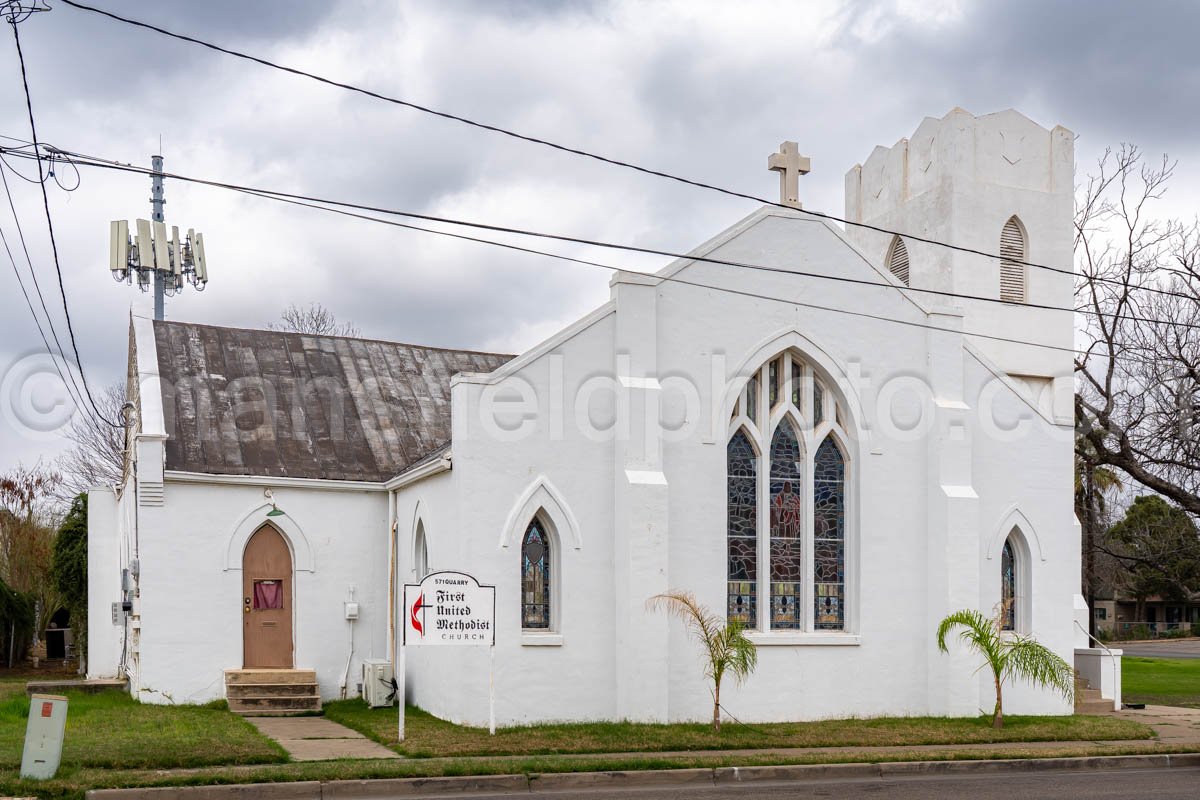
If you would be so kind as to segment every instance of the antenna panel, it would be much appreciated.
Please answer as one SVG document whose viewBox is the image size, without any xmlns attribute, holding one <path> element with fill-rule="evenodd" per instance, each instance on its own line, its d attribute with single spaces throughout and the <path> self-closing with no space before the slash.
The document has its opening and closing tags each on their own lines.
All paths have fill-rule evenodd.
<svg viewBox="0 0 1200 800">
<path fill-rule="evenodd" d="M 207 270 L 207 264 L 202 233 L 196 233 L 192 236 L 192 232 L 189 228 L 189 236 L 192 237 L 193 244 L 193 256 L 196 272 L 197 280 L 206 283 L 208 279 Z"/>
<path fill-rule="evenodd" d="M 129 243 L 128 222 L 124 220 L 110 222 L 110 271 L 115 272 L 125 272 L 128 268 Z"/>
<path fill-rule="evenodd" d="M 179 235 L 179 228 L 173 225 L 171 229 L 170 252 L 171 256 L 172 270 L 178 282 L 179 282 L 183 269 L 183 254 L 182 245 Z"/>
<path fill-rule="evenodd" d="M 136 220 L 137 242 L 139 265 L 142 269 L 154 269 L 154 255 L 152 241 L 150 222 L 142 219 Z"/>
<path fill-rule="evenodd" d="M 154 240 L 153 244 L 155 265 L 155 269 L 165 272 L 171 272 L 171 268 L 169 256 L 169 243 L 165 223 L 156 221 L 152 223 L 153 227 Z"/>
</svg>

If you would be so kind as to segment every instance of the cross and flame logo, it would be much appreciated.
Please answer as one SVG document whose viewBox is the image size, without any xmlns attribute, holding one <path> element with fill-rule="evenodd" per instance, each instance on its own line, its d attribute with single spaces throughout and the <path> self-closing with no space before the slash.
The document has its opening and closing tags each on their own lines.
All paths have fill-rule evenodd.
<svg viewBox="0 0 1200 800">
<path fill-rule="evenodd" d="M 413 628 L 424 638 L 424 633 L 425 609 L 431 606 L 424 602 L 423 590 L 410 609 L 410 622 Z"/>
</svg>

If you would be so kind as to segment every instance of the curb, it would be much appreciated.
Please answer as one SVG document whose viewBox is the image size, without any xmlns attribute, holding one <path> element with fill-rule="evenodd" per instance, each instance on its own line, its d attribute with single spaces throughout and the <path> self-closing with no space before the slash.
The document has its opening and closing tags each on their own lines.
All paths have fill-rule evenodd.
<svg viewBox="0 0 1200 800">
<path fill-rule="evenodd" d="M 853 763 L 593 772 L 331 781 L 278 782 L 274 783 L 88 790 L 86 800 L 246 800 L 355 800 L 436 795 L 443 796 L 486 793 L 535 793 L 590 789 L 651 788 L 669 786 L 717 786 L 740 783 L 882 779 L 912 776 L 1010 773 L 1024 771 L 1055 772 L 1133 769 L 1200 768 L 1200 753 L 1027 759 Z"/>
</svg>

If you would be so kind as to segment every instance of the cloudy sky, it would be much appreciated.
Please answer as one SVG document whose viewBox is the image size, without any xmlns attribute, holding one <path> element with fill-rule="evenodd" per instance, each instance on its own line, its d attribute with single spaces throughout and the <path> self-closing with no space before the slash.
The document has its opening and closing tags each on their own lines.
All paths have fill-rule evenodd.
<svg viewBox="0 0 1200 800">
<path fill-rule="evenodd" d="M 1105 147 L 1127 141 L 1181 160 L 1166 210 L 1191 217 L 1200 205 L 1200 62 L 1193 34 L 1200 29 L 1200 6 L 1184 3 L 904 0 L 889 2 L 537 2 L 533 0 L 394 2 L 359 0 L 91 0 L 115 12 L 394 96 L 595 152 L 770 198 L 777 192 L 777 177 L 765 169 L 765 157 L 785 139 L 795 139 L 814 165 L 800 192 L 807 208 L 841 213 L 843 173 L 872 149 L 910 134 L 924 116 L 941 116 L 957 105 L 978 114 L 1015 107 L 1045 126 L 1064 125 L 1077 133 L 1078 170 L 1082 175 Z M 48 0 L 53 9 L 20 25 L 40 138 L 58 147 L 147 166 L 161 139 L 168 171 L 287 191 L 679 251 L 691 248 L 754 208 L 751 204 L 498 136 L 201 49 Z M 168 300 L 168 318 L 259 328 L 287 305 L 318 301 L 374 338 L 518 353 L 607 299 L 607 271 L 351 220 L 213 189 L 167 182 L 167 223 L 204 230 L 211 275 L 209 290 Z M 148 313 L 148 300 L 107 273 L 108 220 L 148 216 L 148 178 L 85 169 L 74 193 L 51 184 L 50 201 L 75 333 L 90 384 L 101 388 L 123 375 L 128 312 Z M 49 419 L 62 390 L 36 371 L 41 342 L 6 258 L 0 250 L 0 469 L 55 456 L 62 443 L 29 430 L 12 407 Z M 7 174 L 47 304 L 65 336 L 38 187 Z M 7 29 L 0 38 L 0 135 L 29 138 L 15 49 Z M 656 267 L 655 261 L 561 246 L 559 251 L 633 268 Z M 0 202 L 0 229 L 16 247 L 16 227 Z"/>
</svg>

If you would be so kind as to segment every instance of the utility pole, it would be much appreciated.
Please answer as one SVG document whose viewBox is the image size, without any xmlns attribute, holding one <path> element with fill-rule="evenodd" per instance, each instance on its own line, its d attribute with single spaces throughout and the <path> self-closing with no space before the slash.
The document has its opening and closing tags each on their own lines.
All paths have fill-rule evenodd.
<svg viewBox="0 0 1200 800">
<path fill-rule="evenodd" d="M 183 290 L 185 281 L 199 291 L 203 291 L 208 281 L 203 235 L 189 228 L 185 238 L 181 238 L 179 228 L 172 225 L 169 238 L 165 220 L 164 175 L 162 154 L 151 156 L 151 221 L 140 219 L 135 221 L 136 235 L 130 236 L 129 221 L 119 220 L 110 222 L 110 271 L 116 281 L 131 284 L 135 281 L 142 292 L 154 290 L 154 320 L 165 319 L 165 299 Z"/>
<path fill-rule="evenodd" d="M 161 154 L 151 156 L 152 166 L 152 189 L 151 193 L 152 221 L 159 223 L 165 223 L 164 207 L 165 203 L 163 184 L 163 158 Z M 154 320 L 163 320 L 165 312 L 165 273 L 156 270 L 154 277 Z"/>
</svg>

